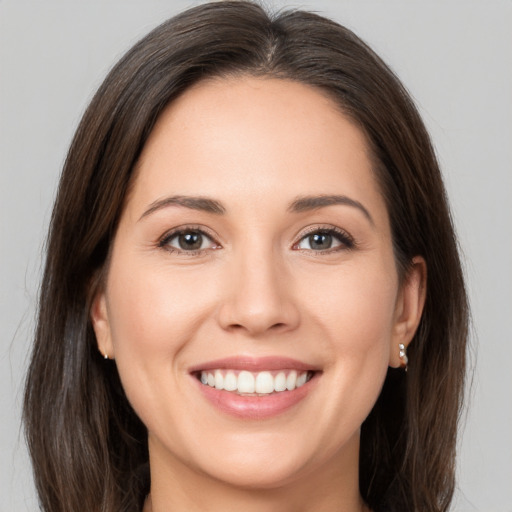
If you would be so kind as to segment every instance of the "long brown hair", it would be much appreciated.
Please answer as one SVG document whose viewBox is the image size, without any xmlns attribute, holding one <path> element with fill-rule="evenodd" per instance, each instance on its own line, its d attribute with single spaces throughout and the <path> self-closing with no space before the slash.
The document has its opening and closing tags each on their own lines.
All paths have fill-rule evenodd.
<svg viewBox="0 0 512 512">
<path fill-rule="evenodd" d="M 40 292 L 39 314 L 31 363 L 27 379 L 24 409 L 25 428 L 42 509 L 47 512 L 139 512 L 149 484 L 147 472 L 147 432 L 125 398 L 114 362 L 100 358 L 89 317 L 90 298 L 100 282 L 134 168 L 146 140 L 163 108 L 191 85 L 209 77 L 246 74 L 295 80 L 326 92 L 365 133 L 372 152 L 374 168 L 389 210 L 397 267 L 403 277 L 414 255 L 423 255 L 428 265 L 427 298 L 421 323 L 409 349 L 409 373 L 390 369 L 382 393 L 361 429 L 360 492 L 373 511 L 447 511 L 454 491 L 454 465 L 457 427 L 464 386 L 468 309 L 458 250 L 441 175 L 429 137 L 415 107 L 403 86 L 381 59 L 348 29 L 318 15 L 296 10 L 270 15 L 254 3 L 238 1 L 210 3 L 190 9 L 162 24 L 133 47 L 110 72 L 82 118 L 65 163 L 49 229 L 46 264 Z"/>
</svg>

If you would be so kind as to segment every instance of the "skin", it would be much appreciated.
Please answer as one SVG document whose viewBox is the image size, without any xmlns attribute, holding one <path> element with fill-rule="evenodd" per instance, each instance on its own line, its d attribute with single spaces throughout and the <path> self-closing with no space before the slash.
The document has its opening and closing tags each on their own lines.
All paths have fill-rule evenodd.
<svg viewBox="0 0 512 512">
<path fill-rule="evenodd" d="M 358 487 L 358 461 L 360 426 L 377 399 L 389 365 L 400 366 L 398 343 L 409 344 L 417 327 L 424 303 L 425 262 L 416 257 L 406 278 L 400 283 L 394 261 L 388 213 L 372 169 L 365 136 L 326 96 L 311 87 L 285 80 L 240 77 L 203 82 L 188 90 L 164 111 L 146 144 L 136 170 L 136 176 L 113 243 L 106 282 L 94 299 L 91 315 L 100 351 L 115 359 L 128 399 L 148 429 L 152 488 L 145 510 L 164 511 L 365 511 Z M 262 420 L 237 419 L 220 411 L 204 399 L 188 370 L 195 364 L 235 355 L 294 357 L 321 370 L 304 400 L 282 414 Z M 299 212 L 290 212 L 290 204 L 300 196 L 342 194 L 364 206 L 369 216 L 355 205 L 337 204 Z M 219 214 L 173 204 L 151 210 L 155 202 L 175 195 L 209 197 L 221 203 L 226 212 Z M 206 231 L 202 251 L 192 253 L 180 248 L 176 237 L 163 245 L 160 241 L 176 226 Z M 330 250 L 311 247 L 310 230 L 335 228 L 347 233 L 354 243 L 335 239 Z"/>
</svg>

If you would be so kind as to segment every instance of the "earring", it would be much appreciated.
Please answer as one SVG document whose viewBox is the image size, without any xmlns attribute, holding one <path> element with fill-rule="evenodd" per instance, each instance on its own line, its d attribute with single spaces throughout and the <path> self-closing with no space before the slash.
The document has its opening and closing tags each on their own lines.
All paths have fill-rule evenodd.
<svg viewBox="0 0 512 512">
<path fill-rule="evenodd" d="M 399 357 L 401 361 L 400 367 L 407 371 L 408 367 L 408 359 L 406 351 L 406 348 L 404 344 L 400 343 L 399 346 Z"/>
<path fill-rule="evenodd" d="M 103 356 L 105 360 L 108 360 L 109 358 L 108 354 L 106 352 Z"/>
</svg>

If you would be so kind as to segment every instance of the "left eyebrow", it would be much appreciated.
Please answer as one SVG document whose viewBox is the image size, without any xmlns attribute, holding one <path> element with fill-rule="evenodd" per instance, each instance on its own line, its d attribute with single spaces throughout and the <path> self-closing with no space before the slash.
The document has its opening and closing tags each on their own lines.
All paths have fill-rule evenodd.
<svg viewBox="0 0 512 512">
<path fill-rule="evenodd" d="M 356 208 L 362 212 L 372 226 L 375 226 L 374 220 L 368 210 L 358 201 L 343 195 L 315 195 L 311 196 L 302 196 L 295 199 L 288 208 L 288 211 L 295 213 L 299 213 L 318 209 L 333 205 L 343 205 Z"/>
<path fill-rule="evenodd" d="M 226 211 L 224 207 L 220 202 L 210 198 L 198 196 L 184 196 L 179 195 L 175 196 L 172 196 L 155 201 L 149 205 L 148 209 L 143 213 L 139 219 L 139 221 L 145 217 L 161 209 L 171 206 L 179 206 L 191 209 L 198 210 L 221 215 L 225 213 Z"/>
</svg>

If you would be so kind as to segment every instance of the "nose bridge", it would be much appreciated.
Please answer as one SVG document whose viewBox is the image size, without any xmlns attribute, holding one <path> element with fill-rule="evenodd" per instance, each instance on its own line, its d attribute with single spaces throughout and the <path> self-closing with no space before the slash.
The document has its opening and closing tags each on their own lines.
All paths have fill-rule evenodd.
<svg viewBox="0 0 512 512">
<path fill-rule="evenodd" d="M 259 243 L 247 243 L 234 252 L 232 263 L 229 269 L 231 285 L 221 309 L 221 322 L 224 328 L 243 330 L 253 335 L 258 335 L 270 329 L 275 330 L 287 330 L 296 326 L 298 322 L 298 312 L 294 299 L 290 278 L 280 252 L 270 242 L 264 243 L 260 239 Z"/>
</svg>

